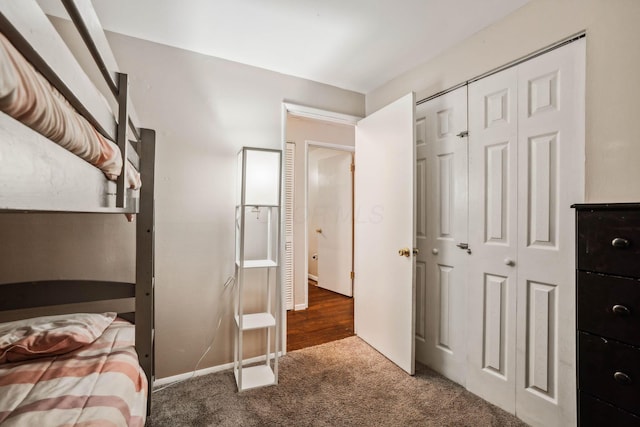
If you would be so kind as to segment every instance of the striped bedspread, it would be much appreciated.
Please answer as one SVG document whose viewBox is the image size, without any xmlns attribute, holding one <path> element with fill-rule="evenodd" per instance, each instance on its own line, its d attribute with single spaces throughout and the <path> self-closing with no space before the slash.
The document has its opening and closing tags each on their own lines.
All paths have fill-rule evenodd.
<svg viewBox="0 0 640 427">
<path fill-rule="evenodd" d="M 22 426 L 144 426 L 146 413 L 147 380 L 139 365 L 134 346 L 134 326 L 124 320 L 116 319 L 95 342 L 65 355 L 0 365 L 0 423 L 1 427 Z"/>
<path fill-rule="evenodd" d="M 123 167 L 123 160 L 117 145 L 103 137 L 84 117 L 77 112 L 58 90 L 49 83 L 24 57 L 9 41 L 4 35 L 0 32 L 0 110 L 23 123 L 101 170 L 109 180 L 115 180 L 121 174 Z M 128 162 L 124 162 L 126 185 L 131 188 L 140 188 L 140 175 Z"/>
</svg>

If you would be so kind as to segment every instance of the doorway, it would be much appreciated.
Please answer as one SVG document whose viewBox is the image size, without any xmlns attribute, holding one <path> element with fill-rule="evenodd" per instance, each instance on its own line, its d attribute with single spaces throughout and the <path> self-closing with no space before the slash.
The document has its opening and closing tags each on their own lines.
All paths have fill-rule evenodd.
<svg viewBox="0 0 640 427">
<path fill-rule="evenodd" d="M 344 338 L 354 335 L 352 271 L 353 265 L 353 147 L 338 146 L 325 143 L 306 141 L 306 178 L 307 186 L 306 220 L 307 242 L 306 248 L 307 270 L 307 309 L 299 311 L 289 311 L 287 316 L 288 326 L 288 351 L 295 350 Z"/>
<path fill-rule="evenodd" d="M 351 167 L 355 138 L 354 124 L 358 119 L 339 116 L 334 120 L 329 120 L 326 115 L 309 117 L 307 107 L 287 106 L 284 133 L 291 170 L 285 164 L 285 177 L 293 182 L 289 185 L 285 182 L 284 188 L 291 188 L 291 197 L 284 201 L 290 204 L 290 221 L 292 233 L 290 249 L 292 265 L 283 279 L 287 303 L 285 341 L 287 351 L 294 350 L 343 338 L 354 335 L 352 285 L 352 189 Z M 336 289 L 331 274 L 346 268 L 345 279 L 341 288 Z M 343 200 L 336 200 L 331 195 L 336 185 L 344 190 L 345 185 L 348 190 Z M 334 173 L 346 166 L 347 182 L 342 182 Z M 348 248 L 335 242 L 335 236 L 346 236 Z M 330 187 L 318 188 L 319 178 Z M 328 201 L 337 203 L 333 208 L 328 206 Z M 348 226 L 346 232 L 343 224 L 346 217 Z M 298 114 L 298 108 L 302 108 L 302 114 Z M 322 266 L 322 260 L 329 263 Z M 321 198 L 318 204 L 318 191 Z M 318 237 L 321 241 L 318 248 Z"/>
<path fill-rule="evenodd" d="M 356 189 L 354 204 L 357 208 L 354 247 L 354 332 L 362 339 L 410 374 L 414 372 L 413 342 L 414 332 L 414 319 L 413 260 L 410 247 L 415 245 L 413 234 L 414 229 L 413 210 L 403 208 L 413 204 L 413 173 L 405 174 L 406 171 L 413 171 L 413 156 L 415 117 L 415 95 L 411 93 L 362 119 L 352 116 L 283 103 L 283 150 L 292 145 L 301 148 L 300 140 L 328 141 L 323 137 L 315 137 L 308 134 L 294 135 L 292 113 L 316 123 L 347 125 L 357 157 L 354 185 Z M 301 270 L 297 264 L 301 258 L 306 265 L 306 242 L 300 242 L 294 239 L 292 252 L 296 252 L 294 274 L 295 300 L 293 305 L 297 311 L 302 293 L 297 286 L 308 286 L 306 266 Z M 306 186 L 297 185 L 294 192 L 297 205 L 302 200 L 303 208 L 295 207 L 292 226 L 305 236 Z M 296 149 L 296 164 L 304 163 L 304 157 L 298 155 L 302 150 Z M 284 170 L 286 175 L 299 176 L 299 168 L 294 172 Z M 286 342 L 287 323 L 283 322 Z M 306 303 L 299 309 L 309 309 Z M 298 257 L 299 251 L 303 251 L 303 257 Z M 398 185 L 391 185 L 399 178 Z M 290 282 L 284 277 L 284 284 Z M 284 295 L 289 295 L 285 287 Z"/>
</svg>

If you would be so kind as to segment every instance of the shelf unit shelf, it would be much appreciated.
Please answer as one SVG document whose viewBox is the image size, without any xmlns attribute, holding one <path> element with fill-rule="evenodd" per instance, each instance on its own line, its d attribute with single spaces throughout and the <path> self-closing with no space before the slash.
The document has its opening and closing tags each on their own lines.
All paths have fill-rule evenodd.
<svg viewBox="0 0 640 427">
<path fill-rule="evenodd" d="M 278 384 L 278 356 L 281 343 L 281 291 L 279 267 L 280 237 L 280 221 L 281 151 L 244 147 L 238 154 L 238 201 L 235 212 L 236 238 L 235 267 L 236 271 L 235 310 L 234 316 L 235 322 L 234 371 L 238 392 L 259 387 Z M 246 354 L 244 346 L 245 333 L 249 334 L 252 349 L 259 347 L 263 349 L 260 355 Z M 256 346 L 254 341 L 262 336 L 262 345 Z"/>
<path fill-rule="evenodd" d="M 241 330 L 245 331 L 276 326 L 276 320 L 274 316 L 270 313 L 256 313 L 252 314 L 246 314 L 242 316 L 242 325 Z M 236 324 L 239 329 L 240 327 L 240 316 L 235 316 Z"/>
<path fill-rule="evenodd" d="M 243 367 L 240 375 L 238 369 L 234 373 L 236 378 L 236 382 L 243 384 L 243 390 L 247 390 L 264 386 L 277 384 L 276 376 L 270 366 L 264 365 L 260 365 L 256 366 Z"/>
<path fill-rule="evenodd" d="M 266 259 L 267 260 L 245 260 L 244 263 L 243 268 L 257 268 L 276 267 L 278 266 L 276 262 L 275 261 Z M 237 265 L 240 266 L 239 263 L 238 261 Z"/>
</svg>

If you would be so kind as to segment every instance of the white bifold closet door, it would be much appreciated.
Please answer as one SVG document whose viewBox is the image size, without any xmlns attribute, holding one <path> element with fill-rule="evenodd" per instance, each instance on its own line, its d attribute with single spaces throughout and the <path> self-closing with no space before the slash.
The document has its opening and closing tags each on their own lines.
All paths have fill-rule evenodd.
<svg viewBox="0 0 640 427">
<path fill-rule="evenodd" d="M 463 245 L 468 244 L 467 189 L 467 87 L 465 86 L 421 104 L 416 107 L 416 229 L 418 253 L 416 263 L 416 359 L 460 384 L 465 385 L 466 358 L 467 264 L 468 253 Z"/>
<path fill-rule="evenodd" d="M 469 85 L 469 191 L 470 197 L 469 242 L 472 253 L 469 262 L 468 326 L 469 346 L 466 388 L 516 415 L 531 425 L 548 426 L 575 425 L 575 327 L 574 222 L 571 204 L 584 201 L 584 93 L 585 41 L 582 39 Z"/>
<path fill-rule="evenodd" d="M 515 263 L 517 259 L 517 141 L 518 137 L 517 120 L 517 69 L 514 67 L 475 82 L 469 86 L 469 156 L 470 168 L 469 203 L 472 214 L 469 219 L 469 243 L 473 254 L 469 263 L 469 316 L 468 321 L 469 347 L 467 385 L 468 389 L 509 412 L 515 413 L 516 337 L 516 274 Z"/>
</svg>

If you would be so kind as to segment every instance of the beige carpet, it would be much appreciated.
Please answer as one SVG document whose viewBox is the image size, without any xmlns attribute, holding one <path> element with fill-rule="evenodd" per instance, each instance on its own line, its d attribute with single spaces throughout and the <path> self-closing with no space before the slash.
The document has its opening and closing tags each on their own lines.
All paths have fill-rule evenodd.
<svg viewBox="0 0 640 427">
<path fill-rule="evenodd" d="M 289 353 L 280 359 L 280 381 L 278 385 L 237 393 L 232 371 L 228 371 L 194 378 L 153 394 L 152 413 L 147 425 L 155 427 L 184 426 L 526 426 L 520 420 L 481 399 L 429 369 L 419 365 L 415 376 L 409 376 L 357 337 L 349 338 Z"/>
</svg>

